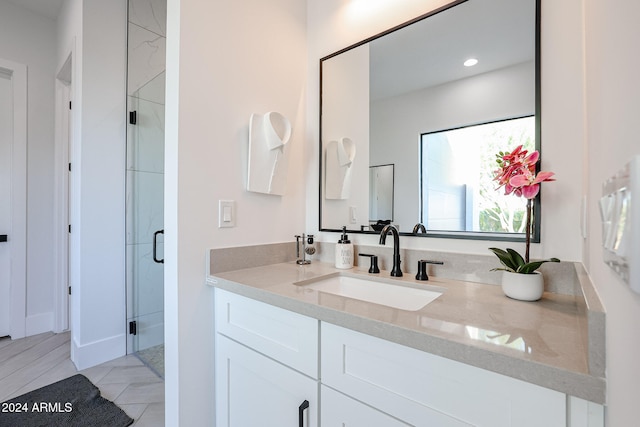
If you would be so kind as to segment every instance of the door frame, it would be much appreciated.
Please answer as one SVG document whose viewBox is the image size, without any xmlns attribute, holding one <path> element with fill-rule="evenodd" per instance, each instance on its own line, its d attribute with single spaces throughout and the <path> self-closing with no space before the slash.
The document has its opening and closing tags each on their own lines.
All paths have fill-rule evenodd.
<svg viewBox="0 0 640 427">
<path fill-rule="evenodd" d="M 10 335 L 13 340 L 24 337 L 26 333 L 26 256 L 27 190 L 27 181 L 26 177 L 27 163 L 27 66 L 16 62 L 0 59 L 0 69 L 11 77 L 13 92 L 13 137 L 11 143 L 11 221 L 8 239 L 11 243 L 10 277 L 10 298 L 11 318 Z"/>
<path fill-rule="evenodd" d="M 54 256 L 54 332 L 58 333 L 70 329 L 70 292 L 71 288 L 70 273 L 69 239 L 70 213 L 70 184 L 71 162 L 70 154 L 73 140 L 72 87 L 73 73 L 73 49 L 57 74 L 55 84 L 56 93 L 55 98 L 55 178 L 54 211 L 54 243 L 55 247 Z"/>
</svg>

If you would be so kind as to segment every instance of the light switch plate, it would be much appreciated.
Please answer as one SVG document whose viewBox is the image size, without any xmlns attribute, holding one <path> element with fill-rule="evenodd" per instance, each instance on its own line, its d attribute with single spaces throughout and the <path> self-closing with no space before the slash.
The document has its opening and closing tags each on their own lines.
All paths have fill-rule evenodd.
<svg viewBox="0 0 640 427">
<path fill-rule="evenodd" d="M 236 227 L 236 214 L 235 201 L 231 200 L 219 200 L 219 228 Z"/>
<path fill-rule="evenodd" d="M 640 210 L 637 199 L 640 192 L 640 156 L 637 156 L 615 175 L 606 181 L 603 186 L 603 195 L 599 202 L 603 228 L 603 260 L 636 292 L 640 294 Z"/>
</svg>

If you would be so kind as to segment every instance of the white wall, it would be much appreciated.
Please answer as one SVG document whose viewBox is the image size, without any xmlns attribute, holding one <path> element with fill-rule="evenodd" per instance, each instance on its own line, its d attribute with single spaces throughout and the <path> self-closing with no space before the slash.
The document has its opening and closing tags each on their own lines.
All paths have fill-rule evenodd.
<svg viewBox="0 0 640 427">
<path fill-rule="evenodd" d="M 602 182 L 616 172 L 634 156 L 640 155 L 640 140 L 637 127 L 637 118 L 640 114 L 638 74 L 640 59 L 630 53 L 636 51 L 640 33 L 636 20 L 640 13 L 640 3 L 621 0 L 605 1 L 585 0 L 586 53 L 587 145 L 588 154 L 585 185 L 589 209 L 589 226 L 585 262 L 591 277 L 598 290 L 607 311 L 607 378 L 608 394 L 607 425 L 612 426 L 636 425 L 638 417 L 638 397 L 640 393 L 640 364 L 637 359 L 640 352 L 640 335 L 637 328 L 640 323 L 640 295 L 633 292 L 602 261 L 602 238 L 600 217 L 597 208 L 597 201 L 602 195 Z"/>
<path fill-rule="evenodd" d="M 304 172 L 312 167 L 305 155 L 306 9 L 304 0 L 247 0 L 228 2 L 204 2 L 196 0 L 169 0 L 167 12 L 167 69 L 165 191 L 165 309 L 166 425 L 211 425 L 214 419 L 213 396 L 213 306 L 212 289 L 205 284 L 205 259 L 208 248 L 279 242 L 293 242 L 294 235 L 304 231 L 305 205 Z M 290 120 L 293 127 L 287 188 L 283 197 L 245 191 L 246 152 L 250 114 L 277 110 Z M 217 229 L 218 199 L 236 200 L 237 224 L 235 228 Z"/>
<path fill-rule="evenodd" d="M 579 222 L 582 187 L 579 178 L 582 172 L 581 161 L 567 162 L 568 157 L 582 159 L 583 118 L 581 21 L 574 11 L 580 8 L 581 0 L 572 0 L 564 2 L 545 1 L 542 10 L 542 153 L 541 168 L 555 172 L 559 181 L 543 185 L 542 194 L 542 214 L 541 243 L 532 245 L 532 257 L 557 257 L 563 260 L 580 260 L 582 251 Z M 345 2 L 338 0 L 309 2 L 309 99 L 308 129 L 312 137 L 318 134 L 318 106 L 317 89 L 318 81 L 317 62 L 319 58 L 443 5 L 446 1 L 427 1 L 407 0 L 371 3 L 364 1 Z M 489 254 L 487 248 L 493 244 L 487 241 L 465 241 L 454 239 L 417 238 L 403 237 L 403 246 L 410 248 L 425 248 L 444 251 Z M 307 228 L 318 227 L 317 210 L 317 165 L 315 170 L 309 173 L 307 208 L 308 212 Z M 377 245 L 377 237 L 352 234 L 353 243 Z M 334 241 L 337 237 L 322 232 L 318 237 L 322 241 Z"/>
<path fill-rule="evenodd" d="M 52 330 L 54 326 L 53 288 L 50 282 L 54 272 L 53 243 L 53 222 L 52 218 L 54 189 L 53 184 L 54 166 L 53 162 L 54 142 L 54 94 L 55 60 L 55 38 L 56 26 L 53 20 L 17 6 L 10 2 L 2 1 L 0 5 L 0 58 L 27 65 L 28 115 L 27 120 L 27 277 L 26 334 L 31 335 Z"/>
<path fill-rule="evenodd" d="M 71 326 L 72 332 L 72 359 L 79 369 L 89 367 L 125 354 L 125 238 L 124 215 L 125 186 L 126 48 L 126 2 L 101 2 L 78 0 L 66 0 L 59 19 L 57 61 L 59 68 L 73 50 L 72 94 L 74 107 L 72 111 L 73 130 L 71 188 L 71 216 L 72 230 L 70 243 L 72 300 Z"/>
</svg>

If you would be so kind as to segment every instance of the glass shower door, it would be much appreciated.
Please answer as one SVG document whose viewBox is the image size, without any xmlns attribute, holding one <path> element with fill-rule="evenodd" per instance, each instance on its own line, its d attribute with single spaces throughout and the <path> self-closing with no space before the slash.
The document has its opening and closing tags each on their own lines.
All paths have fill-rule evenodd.
<svg viewBox="0 0 640 427">
<path fill-rule="evenodd" d="M 163 250 L 164 160 L 165 39 L 166 0 L 129 0 L 128 60 L 128 104 L 129 110 L 127 140 L 127 195 L 126 206 L 127 228 L 127 319 L 129 327 L 128 352 L 137 354 L 139 358 L 160 375 L 164 377 L 164 287 Z"/>
</svg>

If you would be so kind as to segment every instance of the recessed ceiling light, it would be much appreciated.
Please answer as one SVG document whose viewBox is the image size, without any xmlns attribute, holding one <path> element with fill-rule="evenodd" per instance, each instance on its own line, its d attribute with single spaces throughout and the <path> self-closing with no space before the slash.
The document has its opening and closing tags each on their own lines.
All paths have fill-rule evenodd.
<svg viewBox="0 0 640 427">
<path fill-rule="evenodd" d="M 389 0 L 351 0 L 349 4 L 347 5 L 348 7 L 349 14 L 360 19 L 364 17 L 378 14 L 383 13 L 384 9 L 390 7 L 394 3 Z"/>
<path fill-rule="evenodd" d="M 464 66 L 469 67 L 476 65 L 478 62 L 478 60 L 474 58 L 469 58 L 471 59 L 467 59 L 464 63 Z"/>
</svg>

